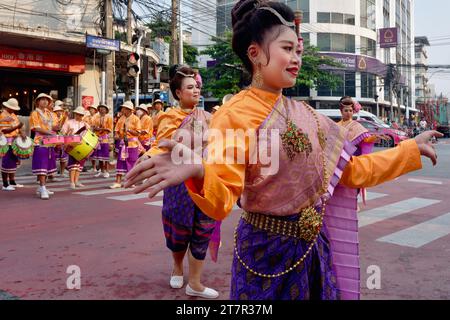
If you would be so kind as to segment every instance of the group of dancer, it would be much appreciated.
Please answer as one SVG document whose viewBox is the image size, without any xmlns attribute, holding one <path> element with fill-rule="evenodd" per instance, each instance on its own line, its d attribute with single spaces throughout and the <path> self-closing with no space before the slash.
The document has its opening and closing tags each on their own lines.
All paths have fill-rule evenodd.
<svg viewBox="0 0 450 320">
<path fill-rule="evenodd" d="M 433 131 L 426 132 L 391 149 L 370 154 L 375 139 L 352 118 L 356 103 L 349 97 L 344 97 L 339 104 L 344 118 L 338 125 L 305 103 L 282 96 L 282 90 L 294 86 L 301 67 L 303 41 L 300 35 L 300 21 L 289 7 L 279 2 L 240 0 L 232 10 L 233 37 L 232 48 L 254 80 L 250 86 L 235 95 L 210 117 L 197 107 L 200 91 L 195 72 L 187 66 L 172 66 L 170 88 L 182 108 L 178 110 L 171 110 L 160 118 L 160 129 L 152 147 L 126 176 L 125 188 L 135 186 L 134 192 L 138 193 L 148 189 L 150 198 L 164 190 L 162 217 L 167 246 L 172 251 L 173 268 L 169 283 L 172 288 L 183 288 L 183 258 L 188 251 L 189 273 L 185 294 L 215 299 L 220 294 L 215 290 L 204 286 L 199 279 L 208 246 L 215 261 L 220 242 L 220 222 L 230 214 L 236 202 L 243 212 L 234 234 L 234 250 L 231 265 L 231 300 L 360 299 L 357 196 L 361 189 L 375 186 L 421 168 L 421 155 L 429 157 L 435 165 L 437 156 L 429 140 L 440 133 Z M 226 136 L 229 130 L 255 130 L 257 142 L 274 138 L 279 158 L 278 170 L 269 174 L 264 170 L 268 165 L 260 159 L 252 163 L 255 152 L 248 136 Z M 219 142 L 215 137 L 204 135 L 202 150 L 182 140 L 203 130 L 218 132 L 227 139 Z M 187 161 L 175 161 L 181 153 Z M 244 163 L 237 156 L 244 154 Z M 276 133 L 275 137 L 267 131 Z"/>
<path fill-rule="evenodd" d="M 151 104 L 141 104 L 136 111 L 131 101 L 125 101 L 120 107 L 120 116 L 115 126 L 110 115 L 111 108 L 106 105 L 90 106 L 86 109 L 80 106 L 69 113 L 70 107 L 59 100 L 54 101 L 51 96 L 41 92 L 34 101 L 35 109 L 30 116 L 29 123 L 30 131 L 35 135 L 32 140 L 26 135 L 24 123 L 20 121 L 16 114 L 20 111 L 19 103 L 14 97 L 2 103 L 2 111 L 0 115 L 0 135 L 5 141 L 1 154 L 2 191 L 14 191 L 18 188 L 24 187 L 15 181 L 15 176 L 22 159 L 32 157 L 32 173 L 36 175 L 39 186 L 36 193 L 41 199 L 48 200 L 54 193 L 47 188 L 47 180 L 54 180 L 58 170 L 57 166 L 59 162 L 59 172 L 62 179 L 69 177 L 69 184 L 71 189 L 76 189 L 84 186 L 80 181 L 80 174 L 83 170 L 85 162 L 90 160 L 92 164 L 92 171 L 96 177 L 109 178 L 108 165 L 111 159 L 111 147 L 115 145 L 117 154 L 116 181 L 110 188 L 121 188 L 121 177 L 133 167 L 138 157 L 149 149 L 156 133 L 155 124 L 163 113 L 163 104 L 162 100 L 156 100 Z M 97 136 L 98 143 L 89 156 L 83 159 L 76 159 L 68 153 L 68 146 L 61 143 L 45 139 L 50 137 L 83 135 L 88 129 Z M 15 142 L 18 137 L 24 140 L 29 139 L 31 152 L 23 157 L 15 151 Z M 69 175 L 65 174 L 68 169 Z"/>
</svg>

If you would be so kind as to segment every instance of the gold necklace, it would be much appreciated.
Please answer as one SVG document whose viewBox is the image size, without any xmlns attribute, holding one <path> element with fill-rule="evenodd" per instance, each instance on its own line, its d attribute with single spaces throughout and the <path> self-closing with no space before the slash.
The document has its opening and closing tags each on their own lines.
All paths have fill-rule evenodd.
<svg viewBox="0 0 450 320">
<path fill-rule="evenodd" d="M 284 275 L 296 269 L 306 258 L 316 243 L 323 225 L 323 218 L 325 214 L 327 200 L 322 198 L 322 205 L 320 215 L 313 205 L 302 210 L 300 214 L 300 218 L 297 223 L 300 225 L 301 232 L 300 233 L 301 238 L 308 242 L 311 242 L 305 254 L 289 268 L 281 272 L 274 274 L 269 274 L 261 273 L 256 271 L 245 263 L 240 256 L 237 247 L 237 231 L 238 227 L 235 228 L 234 235 L 234 250 L 238 260 L 248 271 L 257 276 L 265 278 L 276 278 Z M 320 127 L 320 122 L 316 113 L 311 106 L 306 105 L 309 112 L 310 111 L 315 119 L 317 127 L 319 143 L 322 149 L 322 160 L 324 179 L 322 186 L 322 191 L 324 195 L 327 191 L 329 176 L 326 169 L 325 149 L 326 145 L 326 138 Z M 288 119 L 281 112 L 277 110 L 287 121 Z"/>
</svg>

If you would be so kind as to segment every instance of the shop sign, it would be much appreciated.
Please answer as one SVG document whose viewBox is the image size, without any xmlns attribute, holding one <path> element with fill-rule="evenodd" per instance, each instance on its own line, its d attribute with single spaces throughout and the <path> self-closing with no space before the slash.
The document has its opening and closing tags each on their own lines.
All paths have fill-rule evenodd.
<svg viewBox="0 0 450 320">
<path fill-rule="evenodd" d="M 58 53 L 54 52 L 42 51 L 23 49 L 3 47 L 0 46 L 0 67 L 43 70 L 64 72 L 81 74 L 85 72 L 85 57 L 82 55 L 75 55 Z"/>
</svg>

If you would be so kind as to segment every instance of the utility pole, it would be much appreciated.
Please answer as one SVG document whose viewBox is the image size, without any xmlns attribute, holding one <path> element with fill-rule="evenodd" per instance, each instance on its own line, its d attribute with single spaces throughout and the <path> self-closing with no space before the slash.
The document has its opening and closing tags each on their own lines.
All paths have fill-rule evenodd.
<svg viewBox="0 0 450 320">
<path fill-rule="evenodd" d="M 114 74 L 115 66 L 113 62 L 115 55 L 115 51 L 111 51 L 106 57 L 106 76 L 105 74 L 106 82 L 106 88 L 105 92 L 106 96 L 106 101 L 102 102 L 107 104 L 106 105 L 110 107 L 109 112 L 112 116 L 113 112 L 113 100 L 114 82 L 115 84 L 114 78 Z M 105 0 L 105 28 L 104 33 L 107 39 L 113 39 L 113 19 L 112 0 Z"/>
<path fill-rule="evenodd" d="M 179 40 L 179 52 L 178 61 L 181 65 L 182 64 L 184 63 L 183 48 L 183 34 L 181 16 L 181 4 L 180 2 L 178 7 L 179 11 L 179 15 L 178 13 L 179 21 L 179 35 L 180 33 Z"/>
<path fill-rule="evenodd" d="M 127 15 L 127 44 L 130 45 L 132 44 L 132 5 L 133 1 L 132 0 L 128 0 Z"/>
<path fill-rule="evenodd" d="M 178 40 L 177 20 L 178 22 L 177 15 L 179 10 L 178 7 L 178 0 L 172 0 L 172 4 L 171 27 L 171 31 L 172 41 L 170 51 L 170 64 L 177 64 L 179 63 L 178 54 Z"/>
</svg>

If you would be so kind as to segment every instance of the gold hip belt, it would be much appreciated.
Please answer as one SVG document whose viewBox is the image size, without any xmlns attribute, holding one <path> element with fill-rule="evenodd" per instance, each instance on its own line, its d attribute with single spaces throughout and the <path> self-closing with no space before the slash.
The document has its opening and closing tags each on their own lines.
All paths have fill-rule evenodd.
<svg viewBox="0 0 450 320">
<path fill-rule="evenodd" d="M 290 221 L 284 220 L 280 217 L 271 216 L 258 213 L 243 212 L 242 218 L 248 223 L 259 229 L 272 233 L 285 236 L 293 237 L 310 242 L 315 240 L 320 232 L 322 225 L 322 220 L 323 216 L 313 207 L 309 207 L 302 210 L 298 216 L 300 218 L 296 221 Z"/>
</svg>

